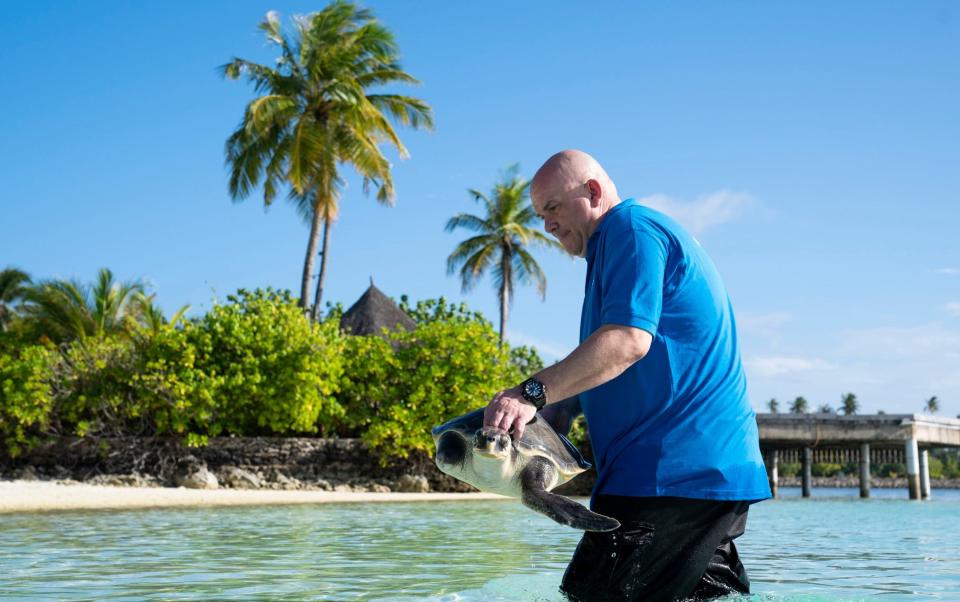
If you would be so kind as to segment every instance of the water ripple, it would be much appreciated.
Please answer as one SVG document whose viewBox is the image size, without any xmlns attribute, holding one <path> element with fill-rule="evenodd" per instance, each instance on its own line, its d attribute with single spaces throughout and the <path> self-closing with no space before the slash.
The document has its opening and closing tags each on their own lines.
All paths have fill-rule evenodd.
<svg viewBox="0 0 960 602">
<path fill-rule="evenodd" d="M 192 600 L 221 599 L 334 600 L 559 600 L 557 586 L 580 533 L 561 527 L 513 502 L 446 502 L 442 503 L 343 505 L 61 513 L 4 516 L 0 522 L 0 599 Z M 921 504 L 900 500 L 781 500 L 759 504 L 751 509 L 747 534 L 737 541 L 753 581 L 754 600 L 893 600 L 920 597 L 949 600 L 960 599 L 960 496 Z"/>
</svg>

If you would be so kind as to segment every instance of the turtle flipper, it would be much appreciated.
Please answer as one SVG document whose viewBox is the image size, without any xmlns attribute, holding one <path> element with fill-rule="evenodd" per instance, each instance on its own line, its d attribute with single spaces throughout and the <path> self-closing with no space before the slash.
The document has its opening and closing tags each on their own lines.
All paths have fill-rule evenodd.
<svg viewBox="0 0 960 602">
<path fill-rule="evenodd" d="M 523 470 L 520 476 L 522 488 L 521 502 L 529 508 L 547 516 L 560 524 L 587 531 L 611 531 L 619 528 L 620 524 L 617 520 L 594 512 L 569 498 L 547 491 L 545 486 L 553 480 L 556 468 L 543 458 L 534 458 Z"/>
</svg>

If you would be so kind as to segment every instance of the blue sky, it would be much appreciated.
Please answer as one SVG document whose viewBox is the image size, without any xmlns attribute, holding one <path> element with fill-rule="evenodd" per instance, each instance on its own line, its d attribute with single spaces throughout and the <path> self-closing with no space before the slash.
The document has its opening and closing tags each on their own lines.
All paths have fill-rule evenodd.
<svg viewBox="0 0 960 602">
<path fill-rule="evenodd" d="M 489 280 L 463 296 L 457 278 L 445 274 L 445 259 L 465 233 L 445 233 L 442 226 L 453 213 L 476 210 L 465 189 L 489 189 L 506 166 L 517 162 L 528 177 L 551 153 L 564 148 L 586 149 L 604 164 L 624 196 L 634 196 L 679 218 L 693 230 L 717 263 L 735 305 L 753 405 L 759 410 L 773 396 L 785 407 L 797 395 L 836 407 L 843 392 L 856 392 L 864 412 L 917 413 L 930 395 L 939 396 L 942 416 L 960 414 L 960 32 L 960 6 L 951 2 L 657 3 L 465 2 L 366 2 L 397 36 L 405 69 L 423 82 L 412 90 L 435 109 L 436 132 L 401 132 L 412 158 L 395 162 L 396 207 L 381 207 L 350 180 L 332 236 L 326 299 L 351 304 L 370 282 L 394 297 L 462 299 L 497 323 L 496 295 Z M 223 145 L 253 93 L 245 83 L 222 80 L 215 69 L 235 56 L 268 63 L 276 56 L 255 27 L 269 9 L 288 17 L 320 9 L 322 2 L 36 2 L 6 5 L 0 28 L 2 38 L 0 100 L 0 266 L 16 266 L 40 278 L 93 279 L 99 267 L 109 267 L 122 280 L 143 279 L 169 314 L 185 303 L 197 314 L 237 288 L 268 287 L 298 289 L 308 229 L 282 200 L 265 212 L 259 195 L 234 205 L 227 192 Z M 576 345 L 585 264 L 556 253 L 540 252 L 549 283 L 545 303 L 529 288 L 520 290 L 513 306 L 507 334 L 513 342 L 535 345 L 550 362 Z"/>
</svg>

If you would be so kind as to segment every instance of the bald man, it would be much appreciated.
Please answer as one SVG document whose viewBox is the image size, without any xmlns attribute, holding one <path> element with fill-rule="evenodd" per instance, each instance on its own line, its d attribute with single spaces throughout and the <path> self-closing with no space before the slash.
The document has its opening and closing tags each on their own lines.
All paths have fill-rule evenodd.
<svg viewBox="0 0 960 602">
<path fill-rule="evenodd" d="M 596 160 L 581 151 L 569 150 L 555 154 L 538 170 L 531 184 L 532 203 L 547 232 L 556 237 L 570 254 L 587 259 L 587 273 L 578 347 L 562 361 L 534 375 L 516 387 L 497 393 L 485 409 L 485 424 L 505 429 L 518 438 L 537 411 L 561 433 L 568 433 L 572 420 L 583 412 L 589 428 L 597 475 L 590 507 L 619 520 L 622 527 L 610 533 L 585 532 L 563 578 L 561 589 L 571 600 L 702 600 L 734 593 L 749 593 L 749 582 L 733 540 L 744 532 L 749 504 L 770 497 L 754 413 L 749 404 L 731 304 L 718 272 L 700 244 L 672 219 L 631 199 L 620 200 L 615 184 Z"/>
</svg>

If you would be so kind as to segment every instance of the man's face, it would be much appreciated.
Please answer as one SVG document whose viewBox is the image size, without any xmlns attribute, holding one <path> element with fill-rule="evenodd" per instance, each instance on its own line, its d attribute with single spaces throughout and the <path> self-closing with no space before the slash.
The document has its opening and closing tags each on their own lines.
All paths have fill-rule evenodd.
<svg viewBox="0 0 960 602">
<path fill-rule="evenodd" d="M 570 255 L 583 257 L 586 252 L 587 242 L 595 227 L 594 205 L 591 201 L 591 190 L 587 183 L 576 184 L 571 182 L 554 181 L 536 182 L 531 191 L 532 203 L 536 212 L 544 221 L 544 230 L 558 239 Z"/>
</svg>

